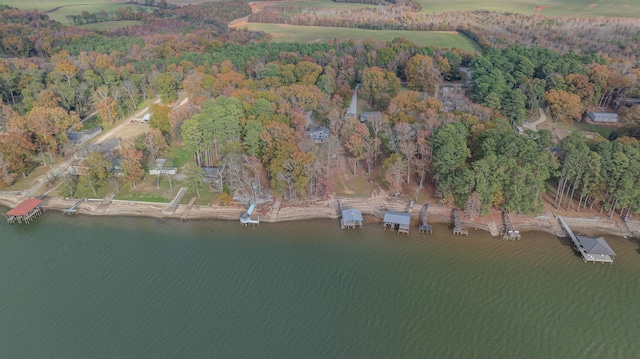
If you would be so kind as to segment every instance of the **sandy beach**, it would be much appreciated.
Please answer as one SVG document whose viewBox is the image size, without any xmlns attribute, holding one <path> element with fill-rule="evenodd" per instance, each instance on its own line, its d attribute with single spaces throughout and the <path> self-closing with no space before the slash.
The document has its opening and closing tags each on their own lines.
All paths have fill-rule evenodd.
<svg viewBox="0 0 640 359">
<path fill-rule="evenodd" d="M 240 205 L 195 205 L 189 210 L 186 204 L 180 204 L 173 211 L 167 203 L 159 203 L 135 201 L 113 200 L 109 203 L 104 203 L 100 200 L 87 200 L 77 207 L 77 215 L 126 216 L 136 216 L 158 218 L 239 220 L 240 215 L 248 208 Z M 627 223 L 618 218 L 609 218 L 594 211 L 575 212 L 558 210 L 547 207 L 547 211 L 537 216 L 510 215 L 513 227 L 520 232 L 535 231 L 543 231 L 560 236 L 564 235 L 557 223 L 556 215 L 562 215 L 573 229 L 584 235 L 610 235 L 630 238 L 636 236 L 637 228 L 634 222 Z M 264 222 L 277 222 L 339 217 L 337 199 L 331 198 L 326 200 L 293 204 L 278 201 L 259 205 L 252 217 Z M 342 204 L 345 208 L 354 208 L 360 210 L 365 217 L 365 225 L 372 223 L 380 224 L 386 210 L 404 212 L 408 210 L 408 203 L 403 201 L 394 201 L 384 194 L 363 198 L 341 198 Z M 461 218 L 463 226 L 471 229 L 489 231 L 494 237 L 498 235 L 497 230 L 502 227 L 501 212 L 493 210 L 485 217 Z M 431 203 L 428 210 L 428 223 L 451 223 L 451 207 Z M 45 196 L 42 203 L 45 210 L 61 211 L 74 205 L 79 200 L 74 198 L 51 197 Z M 0 205 L 12 208 L 25 199 L 22 194 L 10 192 L 0 192 Z M 419 224 L 422 204 L 415 204 L 411 211 L 413 228 Z"/>
</svg>

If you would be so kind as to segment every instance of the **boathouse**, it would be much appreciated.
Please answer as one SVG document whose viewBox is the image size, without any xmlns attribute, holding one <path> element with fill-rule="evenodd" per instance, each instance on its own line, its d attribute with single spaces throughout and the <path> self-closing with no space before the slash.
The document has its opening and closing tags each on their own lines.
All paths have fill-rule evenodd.
<svg viewBox="0 0 640 359">
<path fill-rule="evenodd" d="M 42 204 L 42 200 L 34 198 L 32 198 L 22 202 L 17 206 L 6 213 L 8 223 L 29 223 L 36 217 L 43 212 Z"/>
<path fill-rule="evenodd" d="M 341 211 L 341 216 L 340 223 L 342 229 L 350 228 L 363 227 L 363 219 L 361 211 L 356 209 L 345 209 Z"/>
<path fill-rule="evenodd" d="M 616 254 L 602 237 L 591 237 L 575 235 L 562 216 L 556 216 L 561 227 L 564 231 L 571 239 L 574 247 L 581 255 L 584 262 L 593 262 L 608 263 L 612 264 Z"/>
<path fill-rule="evenodd" d="M 396 230 L 402 234 L 408 234 L 410 226 L 411 215 L 410 213 L 400 212 L 387 211 L 384 216 L 383 223 L 383 227 L 386 231 L 387 227 L 391 230 Z"/>
</svg>

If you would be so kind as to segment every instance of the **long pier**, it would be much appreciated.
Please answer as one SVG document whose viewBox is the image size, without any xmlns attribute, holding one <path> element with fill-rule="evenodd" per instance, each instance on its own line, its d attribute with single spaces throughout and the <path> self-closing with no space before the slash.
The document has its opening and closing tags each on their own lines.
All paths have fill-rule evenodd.
<svg viewBox="0 0 640 359">
<path fill-rule="evenodd" d="M 77 207 L 85 201 L 86 201 L 86 197 L 82 199 L 78 200 L 74 205 L 67 209 L 63 209 L 62 212 L 65 215 L 77 215 Z"/>
<path fill-rule="evenodd" d="M 421 211 L 421 215 L 422 223 L 419 227 L 419 232 L 422 233 L 432 233 L 432 226 L 427 223 L 427 212 L 429 205 L 428 203 L 425 203 Z"/>
<path fill-rule="evenodd" d="M 503 227 L 501 235 L 504 240 L 520 240 L 521 238 L 520 232 L 515 230 L 512 224 L 507 211 L 502 211 L 502 213 Z"/>
<path fill-rule="evenodd" d="M 457 209 L 453 209 L 452 213 L 454 225 L 453 232 L 454 235 L 467 235 L 468 237 L 468 230 L 462 228 L 462 226 L 458 210 Z"/>
</svg>

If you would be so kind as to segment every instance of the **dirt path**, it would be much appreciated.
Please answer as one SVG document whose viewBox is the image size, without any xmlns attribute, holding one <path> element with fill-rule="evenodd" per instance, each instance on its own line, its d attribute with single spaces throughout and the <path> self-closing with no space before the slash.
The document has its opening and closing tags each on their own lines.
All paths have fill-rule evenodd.
<svg viewBox="0 0 640 359">
<path fill-rule="evenodd" d="M 546 113 L 540 108 L 539 107 L 539 112 L 540 116 L 539 119 L 532 123 L 524 124 L 523 123 L 522 127 L 528 129 L 535 131 L 537 131 L 537 126 L 540 124 L 544 123 L 547 119 Z"/>
</svg>

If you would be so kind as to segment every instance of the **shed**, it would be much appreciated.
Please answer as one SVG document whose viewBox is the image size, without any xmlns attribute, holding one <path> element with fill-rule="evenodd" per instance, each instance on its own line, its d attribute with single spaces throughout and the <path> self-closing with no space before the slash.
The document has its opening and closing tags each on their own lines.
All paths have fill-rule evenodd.
<svg viewBox="0 0 640 359">
<path fill-rule="evenodd" d="M 619 117 L 617 113 L 601 111 L 588 111 L 587 116 L 591 121 L 598 122 L 612 123 L 616 123 L 619 121 Z"/>
<path fill-rule="evenodd" d="M 410 213 L 403 212 L 399 212 L 387 211 L 384 216 L 383 223 L 383 227 L 398 231 L 398 233 L 408 234 L 410 225 L 411 217 Z"/>
<path fill-rule="evenodd" d="M 341 219 L 340 223 L 342 228 L 351 228 L 362 227 L 363 223 L 363 219 L 361 211 L 356 209 L 346 209 L 341 211 Z"/>
</svg>

